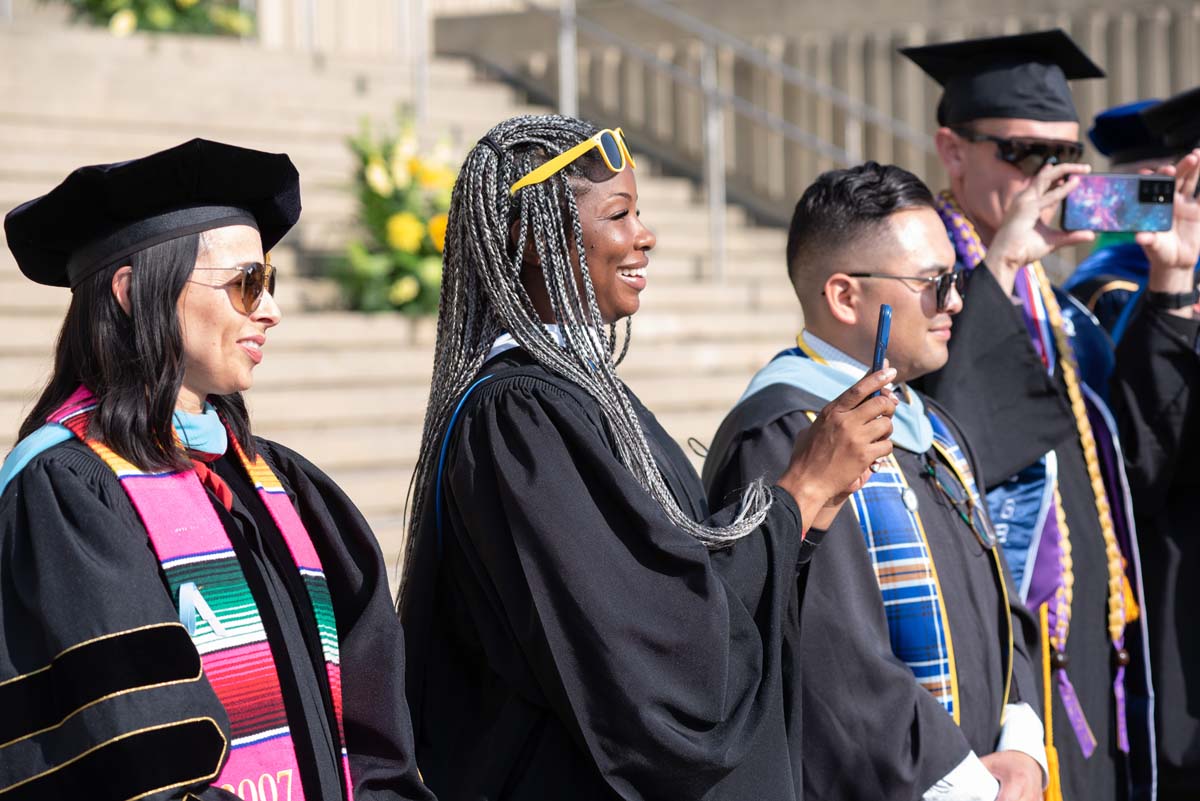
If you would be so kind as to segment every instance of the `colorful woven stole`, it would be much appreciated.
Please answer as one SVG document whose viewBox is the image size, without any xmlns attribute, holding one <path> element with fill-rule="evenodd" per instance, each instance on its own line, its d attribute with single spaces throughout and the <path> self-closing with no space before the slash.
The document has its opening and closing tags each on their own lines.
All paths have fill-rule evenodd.
<svg viewBox="0 0 1200 801">
<path fill-rule="evenodd" d="M 934 562 L 929 550 L 927 537 L 918 510 L 905 504 L 905 498 L 914 497 L 897 459 L 891 454 L 880 470 L 874 474 L 863 488 L 851 496 L 852 509 L 857 517 L 883 599 L 893 653 L 910 667 L 918 683 L 940 702 L 956 723 L 960 723 L 960 704 L 956 666 L 949 623 Z"/>
<path fill-rule="evenodd" d="M 951 631 L 934 560 L 930 554 L 927 536 L 916 504 L 904 502 L 906 498 L 916 499 L 895 455 L 891 453 L 863 488 L 849 496 L 882 596 L 893 654 L 910 667 L 918 683 L 936 698 L 957 723 L 961 723 L 961 704 Z M 983 505 L 971 468 L 946 425 L 926 406 L 926 414 L 933 428 L 933 447 L 975 503 Z M 999 717 L 1001 724 L 1010 691 L 1013 656 L 1013 635 L 1007 588 L 998 549 L 992 548 L 994 567 L 1006 611 L 1007 647 L 1005 687 Z M 800 340 L 800 350 L 805 356 L 824 362 Z M 816 411 L 807 411 L 810 420 L 816 417 Z"/>
<path fill-rule="evenodd" d="M 1127 581 L 1087 407 L 1080 385 L 1074 355 L 1063 327 L 1062 313 L 1040 261 L 1021 268 L 1013 288 L 1022 301 L 1022 314 L 1034 347 L 1049 372 L 1053 373 L 1057 358 L 1061 360 L 1061 367 L 1086 464 L 1108 563 L 1108 634 L 1119 661 L 1129 662 L 1124 646 L 1124 632 L 1127 619 Z M 1057 546 L 1058 556 L 1052 590 L 1044 601 L 1031 593 L 1028 601 L 1035 608 L 1045 603 L 1049 642 L 1055 654 L 1063 654 L 1069 631 L 1074 579 L 1069 529 L 1056 483 L 1041 547 L 1051 549 Z M 976 231 L 947 190 L 937 196 L 938 211 L 955 246 L 958 257 L 969 271 L 984 260 L 985 251 Z M 1085 757 L 1090 757 L 1097 744 L 1066 671 L 1065 662 L 1058 661 L 1053 671 L 1066 714 Z M 1130 749 L 1125 704 L 1123 664 L 1114 679 L 1118 748 L 1127 754 Z M 1053 655 L 1047 651 L 1043 658 L 1050 659 Z"/>
<path fill-rule="evenodd" d="M 266 797 L 302 801 L 304 797 L 295 750 L 287 720 L 277 669 L 258 610 L 227 534 L 194 470 L 146 474 L 101 443 L 87 437 L 88 421 L 97 401 L 83 386 L 47 420 L 67 427 L 114 471 L 142 521 L 165 574 L 169 590 L 202 661 L 204 672 L 230 719 L 232 735 L 229 757 L 214 784 L 248 801 Z M 251 462 L 229 430 L 230 442 L 288 547 L 308 593 L 319 630 L 337 729 L 347 801 L 354 798 L 343 725 L 338 633 L 326 579 L 311 540 L 282 485 L 261 456 Z"/>
</svg>

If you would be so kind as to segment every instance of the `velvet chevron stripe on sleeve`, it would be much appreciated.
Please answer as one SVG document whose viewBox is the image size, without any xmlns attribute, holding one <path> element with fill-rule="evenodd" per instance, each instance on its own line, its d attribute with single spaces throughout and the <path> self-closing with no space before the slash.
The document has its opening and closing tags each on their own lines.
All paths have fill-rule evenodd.
<svg viewBox="0 0 1200 801">
<path fill-rule="evenodd" d="M 87 438 L 88 419 L 96 401 L 83 386 L 50 419 L 67 427 L 97 453 L 114 472 L 146 527 L 151 544 L 163 568 L 168 587 L 208 679 L 229 716 L 232 732 L 229 757 L 215 784 L 234 789 L 265 774 L 299 773 L 277 671 L 258 609 L 230 541 L 194 470 L 154 474 L 142 472 L 103 444 Z M 354 799 L 342 719 L 342 698 L 336 621 L 324 572 L 308 533 L 284 488 L 262 457 L 250 461 L 230 430 L 229 439 L 265 505 L 282 534 L 309 595 L 322 642 L 340 749 L 346 801 Z M 292 798 L 299 799 L 300 782 L 295 782 Z"/>
</svg>

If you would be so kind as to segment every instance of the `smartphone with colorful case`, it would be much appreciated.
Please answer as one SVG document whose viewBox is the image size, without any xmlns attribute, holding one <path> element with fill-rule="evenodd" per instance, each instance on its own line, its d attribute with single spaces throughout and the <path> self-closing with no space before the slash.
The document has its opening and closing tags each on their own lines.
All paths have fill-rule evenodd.
<svg viewBox="0 0 1200 801">
<path fill-rule="evenodd" d="M 1132 232 L 1149 231 L 1158 232 L 1170 230 L 1173 218 L 1174 179 L 1164 176 L 1121 174 L 1091 174 L 1079 176 L 1079 185 L 1062 201 L 1062 228 L 1067 231 L 1086 230 L 1101 232 Z"/>
</svg>

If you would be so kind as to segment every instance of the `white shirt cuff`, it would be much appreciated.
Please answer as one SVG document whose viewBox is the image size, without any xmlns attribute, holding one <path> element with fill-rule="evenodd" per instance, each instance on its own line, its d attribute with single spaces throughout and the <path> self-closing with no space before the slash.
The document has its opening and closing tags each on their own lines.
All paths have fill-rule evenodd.
<svg viewBox="0 0 1200 801">
<path fill-rule="evenodd" d="M 933 784 L 922 796 L 922 801 L 995 801 L 1000 791 L 1000 784 L 972 750 L 954 769 Z"/>
<path fill-rule="evenodd" d="M 1015 751 L 1023 753 L 1034 759 L 1041 768 L 1043 780 L 1042 790 L 1048 786 L 1048 765 L 1046 757 L 1043 723 L 1034 710 L 1027 703 L 1007 704 L 1004 711 L 1004 721 L 995 751 Z"/>
</svg>

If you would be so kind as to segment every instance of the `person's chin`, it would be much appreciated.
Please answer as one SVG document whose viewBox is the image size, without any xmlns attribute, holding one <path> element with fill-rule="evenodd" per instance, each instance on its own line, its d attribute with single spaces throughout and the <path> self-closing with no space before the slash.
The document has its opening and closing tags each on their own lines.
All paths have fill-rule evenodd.
<svg viewBox="0 0 1200 801">
<path fill-rule="evenodd" d="M 922 366 L 922 375 L 930 373 L 936 372 L 944 367 L 948 361 L 949 355 L 945 342 L 938 342 L 931 347 Z"/>
</svg>

